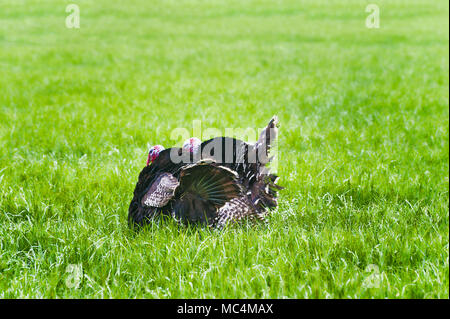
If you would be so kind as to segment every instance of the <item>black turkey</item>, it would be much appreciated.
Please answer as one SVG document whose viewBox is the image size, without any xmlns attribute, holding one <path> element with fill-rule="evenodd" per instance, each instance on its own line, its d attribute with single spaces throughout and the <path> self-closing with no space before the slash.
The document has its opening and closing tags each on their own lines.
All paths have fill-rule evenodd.
<svg viewBox="0 0 450 319">
<path fill-rule="evenodd" d="M 266 127 L 261 133 L 258 140 L 254 145 L 234 138 L 224 137 L 217 137 L 204 142 L 200 144 L 201 156 L 203 159 L 210 158 L 221 165 L 230 169 L 238 174 L 238 182 L 245 191 L 242 195 L 233 198 L 225 203 L 219 210 L 212 224 L 217 228 L 221 228 L 231 221 L 238 221 L 244 218 L 248 217 L 260 220 L 265 220 L 269 210 L 277 206 L 277 191 L 284 188 L 276 184 L 278 177 L 277 175 L 270 173 L 270 163 L 272 159 L 269 155 L 269 151 L 273 147 L 277 137 L 278 119 L 275 115 Z"/>
<path fill-rule="evenodd" d="M 238 177 L 237 173 L 228 168 L 217 164 L 212 161 L 199 161 L 195 163 L 173 162 L 174 155 L 183 153 L 181 148 L 163 149 L 160 145 L 151 149 L 149 153 L 149 159 L 152 163 L 144 168 L 141 172 L 134 192 L 134 196 L 130 204 L 128 219 L 130 226 L 142 226 L 158 216 L 171 216 L 181 223 L 198 223 L 212 225 L 217 216 L 218 209 L 234 198 L 242 196 L 244 190 L 238 182 Z"/>
</svg>

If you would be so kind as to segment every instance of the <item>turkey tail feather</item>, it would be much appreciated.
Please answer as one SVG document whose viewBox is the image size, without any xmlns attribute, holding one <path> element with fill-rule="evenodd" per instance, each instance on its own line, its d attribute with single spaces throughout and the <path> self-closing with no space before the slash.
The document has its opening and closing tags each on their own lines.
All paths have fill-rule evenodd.
<svg viewBox="0 0 450 319">
<path fill-rule="evenodd" d="M 256 144 L 256 148 L 259 156 L 258 159 L 263 164 L 270 162 L 272 158 L 269 158 L 269 151 L 274 145 L 276 141 L 278 134 L 278 128 L 279 124 L 277 115 L 272 117 L 272 118 L 264 130 L 260 134 L 259 138 Z"/>
</svg>

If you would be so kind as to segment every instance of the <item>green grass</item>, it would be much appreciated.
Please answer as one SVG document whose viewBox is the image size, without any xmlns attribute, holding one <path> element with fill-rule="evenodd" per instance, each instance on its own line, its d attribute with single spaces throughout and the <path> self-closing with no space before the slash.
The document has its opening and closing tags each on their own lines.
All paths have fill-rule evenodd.
<svg viewBox="0 0 450 319">
<path fill-rule="evenodd" d="M 380 7 L 380 29 L 365 28 L 366 5 L 372 1 L 156 1 L 127 1 L 127 5 L 109 1 L 0 1 L 0 298 L 215 298 L 449 298 L 449 32 L 449 9 L 447 1 L 375 1 Z M 279 166 L 280 183 L 287 188 L 280 194 L 280 204 L 265 226 L 248 227 L 244 224 L 218 233 L 199 228 L 178 228 L 173 222 L 157 223 L 136 234 L 127 228 L 127 210 L 138 175 L 145 164 L 147 147 L 156 143 L 168 146 L 178 143 L 169 137 L 174 127 L 192 128 L 192 120 L 201 119 L 203 128 L 263 127 L 274 113 L 280 117 Z M 81 29 L 65 28 L 65 5 L 73 2 L 81 6 Z M 82 264 L 84 276 L 78 288 L 66 287 L 68 264 Z M 371 289 L 363 284 L 371 264 L 379 268 L 380 287 Z"/>
</svg>

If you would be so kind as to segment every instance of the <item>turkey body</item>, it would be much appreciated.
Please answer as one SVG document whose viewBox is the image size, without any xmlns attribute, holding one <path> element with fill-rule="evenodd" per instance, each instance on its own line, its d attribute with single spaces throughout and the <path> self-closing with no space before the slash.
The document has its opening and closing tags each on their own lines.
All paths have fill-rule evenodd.
<svg viewBox="0 0 450 319">
<path fill-rule="evenodd" d="M 246 218 L 264 220 L 271 208 L 277 207 L 277 193 L 282 187 L 276 184 L 277 176 L 271 173 L 269 167 L 270 162 L 269 151 L 275 142 L 277 131 L 277 118 L 273 117 L 254 145 L 240 140 L 227 137 L 216 137 L 200 144 L 200 154 L 192 154 L 188 163 L 183 162 L 175 163 L 171 154 L 181 154 L 182 149 L 174 148 L 163 150 L 155 161 L 141 171 L 129 209 L 128 221 L 130 225 L 142 226 L 158 216 L 171 216 L 181 223 L 200 223 L 216 228 L 222 228 L 228 224 Z"/>
<path fill-rule="evenodd" d="M 234 198 L 241 196 L 244 190 L 238 182 L 238 176 L 236 172 L 210 161 L 199 161 L 195 163 L 174 163 L 171 158 L 171 152 L 180 154 L 182 149 L 171 148 L 162 151 L 157 159 L 150 165 L 145 167 L 141 172 L 134 191 L 134 195 L 129 207 L 128 219 L 130 226 L 142 226 L 160 216 L 170 216 L 182 223 L 200 223 L 210 225 L 214 225 L 218 209 Z"/>
</svg>

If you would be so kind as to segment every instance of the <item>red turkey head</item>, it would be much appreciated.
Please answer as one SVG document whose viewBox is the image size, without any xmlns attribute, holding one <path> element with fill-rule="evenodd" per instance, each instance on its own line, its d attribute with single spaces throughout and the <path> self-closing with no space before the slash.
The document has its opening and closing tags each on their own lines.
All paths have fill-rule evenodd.
<svg viewBox="0 0 450 319">
<path fill-rule="evenodd" d="M 191 137 L 185 141 L 182 147 L 182 148 L 184 151 L 188 151 L 191 153 L 195 154 L 199 151 L 201 143 L 200 139 L 199 139 L 195 137 Z"/>
<path fill-rule="evenodd" d="M 165 149 L 162 145 L 156 145 L 152 147 L 151 147 L 148 154 L 147 162 L 147 166 L 151 163 L 153 163 L 159 155 L 161 151 Z"/>
</svg>

